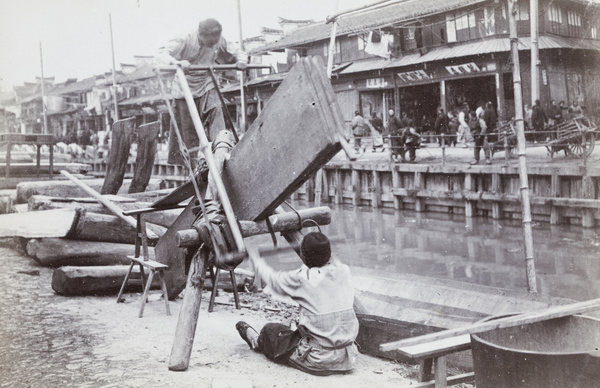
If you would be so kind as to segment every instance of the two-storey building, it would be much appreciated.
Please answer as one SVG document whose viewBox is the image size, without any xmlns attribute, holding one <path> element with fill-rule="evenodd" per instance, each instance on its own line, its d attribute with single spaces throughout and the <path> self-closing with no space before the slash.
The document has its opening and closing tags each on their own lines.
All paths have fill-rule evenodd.
<svg viewBox="0 0 600 388">
<path fill-rule="evenodd" d="M 418 122 L 422 116 L 434 117 L 438 106 L 448 111 L 456 110 L 464 101 L 474 108 L 481 102 L 491 101 L 504 121 L 514 117 L 514 94 L 509 32 L 509 2 L 504 0 L 408 0 L 388 3 L 339 17 L 334 50 L 332 84 L 346 120 L 352 119 L 354 110 L 359 109 L 366 118 L 375 112 L 385 118 L 387 109 L 395 109 L 397 113 L 406 112 Z M 569 104 L 576 100 L 587 109 L 588 114 L 595 115 L 600 107 L 600 5 L 581 0 L 539 0 L 539 62 L 535 71 L 539 72 L 539 95 L 544 107 L 552 100 Z M 326 60 L 329 52 L 331 23 L 321 22 L 300 27 L 279 40 L 252 51 L 254 55 L 286 51 L 291 62 L 297 57 L 320 55 Z M 526 104 L 531 102 L 531 75 L 530 0 L 519 0 L 516 14 L 523 95 Z"/>
</svg>

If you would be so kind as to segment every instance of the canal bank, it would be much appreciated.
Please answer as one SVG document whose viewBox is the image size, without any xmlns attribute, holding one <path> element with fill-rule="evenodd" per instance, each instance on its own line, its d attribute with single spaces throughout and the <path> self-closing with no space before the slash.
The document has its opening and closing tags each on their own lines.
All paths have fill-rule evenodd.
<svg viewBox="0 0 600 388">
<path fill-rule="evenodd" d="M 490 165 L 483 164 L 472 165 L 473 148 L 448 147 L 444 149 L 432 143 L 423 145 L 417 152 L 417 160 L 413 163 L 390 163 L 389 150 L 375 152 L 368 149 L 351 162 L 343 152 L 339 153 L 295 192 L 292 199 L 313 201 L 318 197 L 321 203 L 342 204 L 424 212 L 438 212 L 468 216 L 480 216 L 495 219 L 521 220 L 520 183 L 517 159 L 506 158 L 504 151 L 496 152 Z M 526 151 L 531 207 L 533 221 L 554 224 L 569 224 L 592 228 L 600 225 L 600 149 L 596 149 L 585 159 L 573 155 L 565 156 L 561 153 L 551 158 L 546 147 L 540 144 L 528 143 Z M 162 179 L 166 188 L 178 187 L 188 180 L 184 166 L 166 164 L 165 151 L 159 150 L 152 177 Z M 103 176 L 106 171 L 106 163 L 97 161 L 92 164 L 92 175 Z M 126 176 L 133 176 L 135 157 L 131 156 Z"/>
<path fill-rule="evenodd" d="M 389 163 L 389 152 L 365 152 L 355 161 L 350 161 L 343 154 L 339 154 L 322 169 L 322 179 L 317 179 L 317 173 L 295 193 L 295 198 L 309 200 L 319 199 L 323 203 L 345 204 L 421 212 L 438 212 L 462 215 L 467 217 L 480 216 L 495 219 L 521 219 L 520 183 L 517 159 L 506 159 L 503 152 L 495 154 L 492 165 L 478 164 L 472 166 L 473 152 L 471 148 L 449 148 L 444 150 L 436 145 L 430 145 L 418 150 L 416 163 Z M 600 224 L 600 151 L 594 151 L 586 160 L 573 156 L 556 156 L 551 159 L 545 147 L 532 144 L 526 151 L 529 183 L 533 221 L 554 224 L 569 224 L 592 228 Z"/>
</svg>

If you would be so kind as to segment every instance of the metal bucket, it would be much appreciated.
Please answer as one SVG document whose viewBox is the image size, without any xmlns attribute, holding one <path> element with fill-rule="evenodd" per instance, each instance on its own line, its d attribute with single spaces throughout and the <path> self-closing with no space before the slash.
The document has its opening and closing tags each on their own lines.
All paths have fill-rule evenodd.
<svg viewBox="0 0 600 388">
<path fill-rule="evenodd" d="M 471 336 L 475 376 L 477 388 L 543 388 L 556 387 L 583 388 L 600 387 L 600 319 L 582 316 L 570 316 L 536 323 L 495 330 Z M 485 320 L 493 320 L 501 317 L 493 317 Z"/>
</svg>

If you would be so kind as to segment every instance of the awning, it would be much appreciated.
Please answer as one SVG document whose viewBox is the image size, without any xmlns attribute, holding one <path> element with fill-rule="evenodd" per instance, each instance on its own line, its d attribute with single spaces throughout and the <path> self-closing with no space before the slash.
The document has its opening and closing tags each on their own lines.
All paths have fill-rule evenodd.
<svg viewBox="0 0 600 388">
<path fill-rule="evenodd" d="M 354 61 L 347 67 L 339 71 L 338 74 L 347 74 L 400 67 L 449 59 L 479 55 L 483 55 L 504 52 L 510 52 L 510 38 L 494 38 L 484 40 L 433 48 L 423 54 L 417 53 L 413 53 L 389 60 L 381 58 L 372 58 L 362 61 Z M 539 37 L 538 46 L 540 50 L 553 49 L 568 49 L 600 51 L 600 41 L 579 39 L 545 35 Z M 528 37 L 519 38 L 518 50 L 523 51 L 527 51 L 531 49 L 531 39 Z"/>
</svg>

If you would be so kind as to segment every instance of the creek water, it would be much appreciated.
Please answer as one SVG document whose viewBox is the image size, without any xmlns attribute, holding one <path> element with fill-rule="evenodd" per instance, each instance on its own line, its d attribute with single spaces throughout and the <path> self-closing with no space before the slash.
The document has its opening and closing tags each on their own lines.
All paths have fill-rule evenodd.
<svg viewBox="0 0 600 388">
<path fill-rule="evenodd" d="M 522 226 L 520 222 L 434 213 L 421 213 L 388 209 L 374 209 L 367 207 L 339 206 L 328 204 L 332 211 L 332 224 L 320 228 L 332 239 L 332 253 L 351 267 L 360 267 L 379 270 L 388 273 L 414 274 L 438 278 L 449 278 L 459 281 L 515 290 L 527 290 Z M 543 223 L 532 223 L 537 289 L 539 294 L 582 301 L 600 297 L 600 230 L 567 225 L 551 225 Z M 286 270 L 297 268 L 302 264 L 296 254 L 288 252 L 269 257 L 268 261 L 275 269 Z M 254 243 L 263 246 L 273 245 L 271 236 L 253 236 Z M 296 202 L 291 205 L 298 209 L 313 206 L 304 202 Z M 279 247 L 288 245 L 282 237 L 278 237 Z M 305 232 L 318 230 L 305 225 Z"/>
</svg>

